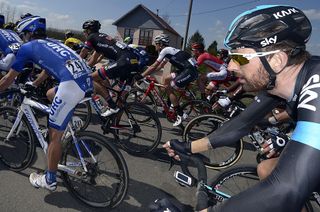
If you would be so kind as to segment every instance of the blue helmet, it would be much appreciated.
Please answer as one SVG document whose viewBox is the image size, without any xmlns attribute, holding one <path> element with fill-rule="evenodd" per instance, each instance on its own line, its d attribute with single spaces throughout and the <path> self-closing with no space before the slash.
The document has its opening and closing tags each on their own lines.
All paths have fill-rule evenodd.
<svg viewBox="0 0 320 212">
<path fill-rule="evenodd" d="M 34 34 L 40 33 L 38 32 L 45 33 L 46 31 L 46 19 L 38 16 L 29 16 L 31 17 L 27 17 L 19 22 L 16 28 L 17 28 L 18 35 L 24 32 L 31 32 Z"/>
</svg>

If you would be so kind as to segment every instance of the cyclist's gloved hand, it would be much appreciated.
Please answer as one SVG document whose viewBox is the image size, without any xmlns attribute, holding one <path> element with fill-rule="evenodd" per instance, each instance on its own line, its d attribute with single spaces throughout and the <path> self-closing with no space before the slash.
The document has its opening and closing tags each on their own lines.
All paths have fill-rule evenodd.
<svg viewBox="0 0 320 212">
<path fill-rule="evenodd" d="M 150 212 L 181 212 L 175 205 L 166 198 L 162 198 L 164 199 L 159 199 L 155 200 L 152 204 L 149 205 Z"/>
<path fill-rule="evenodd" d="M 207 192 L 204 186 L 201 185 L 201 183 L 198 183 L 196 195 L 197 201 L 196 207 L 196 211 L 200 211 L 205 209 L 208 208 L 209 204 L 208 206 L 208 200 L 209 200 Z"/>
<path fill-rule="evenodd" d="M 177 139 L 171 139 L 169 142 L 169 144 L 171 148 L 172 149 L 181 153 L 187 154 L 191 154 L 191 142 L 184 142 L 180 141 Z"/>
<path fill-rule="evenodd" d="M 288 143 L 289 139 L 287 135 L 280 132 L 281 133 L 275 134 L 270 133 L 270 137 L 265 143 L 263 149 L 262 147 L 262 151 L 266 156 L 267 158 L 271 158 L 279 155 L 287 143 Z"/>
</svg>

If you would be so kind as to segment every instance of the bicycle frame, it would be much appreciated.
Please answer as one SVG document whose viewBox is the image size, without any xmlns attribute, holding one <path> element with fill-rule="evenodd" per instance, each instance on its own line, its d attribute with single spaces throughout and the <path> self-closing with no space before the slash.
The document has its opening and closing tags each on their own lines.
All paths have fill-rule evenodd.
<svg viewBox="0 0 320 212">
<path fill-rule="evenodd" d="M 32 129 L 36 136 L 45 154 L 47 154 L 48 144 L 42 134 L 40 130 L 39 125 L 35 117 L 31 108 L 34 108 L 41 111 L 45 113 L 50 113 L 50 107 L 37 102 L 27 97 L 24 97 L 23 101 L 19 109 L 17 117 L 9 133 L 5 139 L 9 139 L 17 129 L 18 133 L 21 129 L 21 122 L 23 115 L 25 115 L 32 128 Z M 85 160 L 84 160 L 82 151 L 81 150 L 78 139 L 76 138 L 73 125 L 69 122 L 65 132 L 70 132 L 79 157 L 83 168 L 86 172 L 88 171 Z M 67 165 L 58 164 L 58 170 L 73 174 L 80 175 L 83 175 L 77 171 L 78 170 L 69 167 L 76 167 L 81 164 L 76 164 L 72 163 L 72 164 Z M 83 140 L 79 140 L 89 154 L 94 162 L 95 164 L 97 161 L 92 153 L 89 148 Z"/>
</svg>

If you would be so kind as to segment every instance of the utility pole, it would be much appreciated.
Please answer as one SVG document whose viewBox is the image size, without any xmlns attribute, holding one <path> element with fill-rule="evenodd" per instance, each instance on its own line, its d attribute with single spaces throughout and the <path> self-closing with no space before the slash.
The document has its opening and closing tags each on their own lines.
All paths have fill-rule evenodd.
<svg viewBox="0 0 320 212">
<path fill-rule="evenodd" d="M 190 0 L 189 9 L 187 21 L 185 34 L 184 38 L 183 45 L 182 49 L 185 50 L 188 36 L 189 26 L 191 15 L 193 0 Z"/>
</svg>

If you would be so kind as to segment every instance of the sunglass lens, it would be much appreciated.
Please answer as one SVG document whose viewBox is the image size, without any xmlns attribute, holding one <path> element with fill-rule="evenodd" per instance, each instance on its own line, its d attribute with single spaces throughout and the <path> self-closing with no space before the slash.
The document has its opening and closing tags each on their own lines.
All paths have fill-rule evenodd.
<svg viewBox="0 0 320 212">
<path fill-rule="evenodd" d="M 231 55 L 231 59 L 240 65 L 244 65 L 249 63 L 249 60 L 241 55 Z"/>
</svg>

